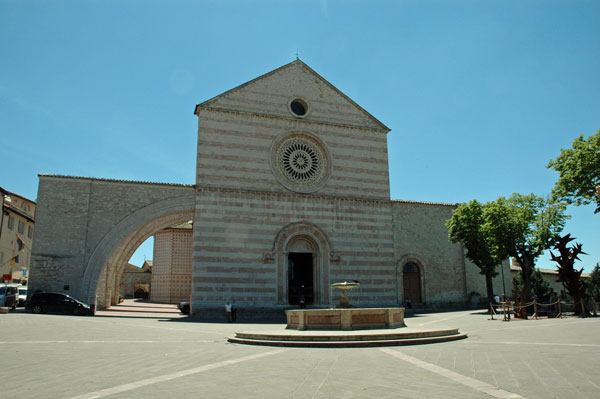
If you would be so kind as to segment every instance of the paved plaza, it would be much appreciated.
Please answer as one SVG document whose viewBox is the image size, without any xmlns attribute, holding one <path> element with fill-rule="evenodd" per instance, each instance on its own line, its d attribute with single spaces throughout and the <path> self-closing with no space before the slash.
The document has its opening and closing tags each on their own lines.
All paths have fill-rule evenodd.
<svg viewBox="0 0 600 399">
<path fill-rule="evenodd" d="M 0 315 L 1 336 L 0 341 L 0 397 L 5 398 L 260 398 L 578 398 L 600 398 L 600 319 L 581 319 L 573 318 L 502 322 L 479 312 L 467 311 L 420 315 L 406 319 L 408 328 L 458 328 L 470 335 L 467 339 L 448 343 L 398 347 L 329 349 L 250 346 L 227 343 L 226 338 L 238 331 L 281 331 L 285 325 L 273 324 L 236 324 L 195 322 L 179 315 L 173 307 L 163 305 L 151 310 L 161 311 L 154 314 L 124 308 L 114 312 L 101 312 L 97 317 L 80 317 L 30 314 L 20 311 Z"/>
</svg>

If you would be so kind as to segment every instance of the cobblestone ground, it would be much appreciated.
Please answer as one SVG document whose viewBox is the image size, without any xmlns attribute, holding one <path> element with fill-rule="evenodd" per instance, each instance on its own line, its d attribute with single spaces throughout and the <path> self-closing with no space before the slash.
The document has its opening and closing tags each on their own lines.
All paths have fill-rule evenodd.
<svg viewBox="0 0 600 399">
<path fill-rule="evenodd" d="M 475 312 L 455 312 L 424 315 L 407 319 L 407 326 L 415 328 L 459 328 L 470 335 L 467 340 L 421 346 L 343 349 L 283 348 L 238 345 L 227 343 L 226 338 L 238 331 L 283 330 L 283 325 L 197 323 L 178 316 L 171 307 L 154 316 L 138 317 L 140 312 L 103 313 L 103 316 L 87 317 L 30 314 L 19 311 L 0 315 L 0 398 L 128 398 L 133 397 L 162 398 L 443 398 L 596 398 L 600 397 L 600 319 L 578 319 L 574 318 L 503 322 Z"/>
</svg>

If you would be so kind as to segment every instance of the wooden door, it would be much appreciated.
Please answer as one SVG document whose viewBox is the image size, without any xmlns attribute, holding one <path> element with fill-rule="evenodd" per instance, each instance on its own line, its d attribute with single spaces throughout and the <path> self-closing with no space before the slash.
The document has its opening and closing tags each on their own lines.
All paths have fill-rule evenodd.
<svg viewBox="0 0 600 399">
<path fill-rule="evenodd" d="M 404 301 L 408 300 L 408 299 L 412 302 L 417 303 L 421 302 L 421 297 L 420 274 L 419 269 L 417 265 L 413 263 L 407 263 L 403 269 L 403 277 L 404 297 Z"/>
</svg>

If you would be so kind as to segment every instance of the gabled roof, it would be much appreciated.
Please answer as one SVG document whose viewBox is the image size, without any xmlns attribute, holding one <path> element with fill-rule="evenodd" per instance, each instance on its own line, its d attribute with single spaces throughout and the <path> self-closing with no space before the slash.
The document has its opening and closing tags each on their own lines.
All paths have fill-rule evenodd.
<svg viewBox="0 0 600 399">
<path fill-rule="evenodd" d="M 198 113 L 199 108 L 209 108 L 216 102 L 230 95 L 246 88 L 258 82 L 266 79 L 294 66 L 300 66 L 320 80 L 324 84 L 330 88 L 340 96 L 342 97 L 351 104 L 361 113 L 370 120 L 381 130 L 390 131 L 390 129 L 380 121 L 329 82 L 302 61 L 298 59 L 293 61 L 265 74 L 227 91 L 208 100 L 196 105 L 194 114 Z"/>
</svg>

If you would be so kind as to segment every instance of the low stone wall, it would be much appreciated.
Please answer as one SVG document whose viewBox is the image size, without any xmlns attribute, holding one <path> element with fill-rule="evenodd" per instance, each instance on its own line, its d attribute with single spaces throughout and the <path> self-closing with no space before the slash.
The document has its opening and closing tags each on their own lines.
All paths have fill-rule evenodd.
<svg viewBox="0 0 600 399">
<path fill-rule="evenodd" d="M 324 330 L 347 330 L 368 329 L 391 328 L 405 327 L 404 320 L 404 308 L 350 308 L 348 309 L 315 309 L 293 310 L 286 310 L 287 324 L 287 329 L 308 330 L 315 329 Z"/>
</svg>

